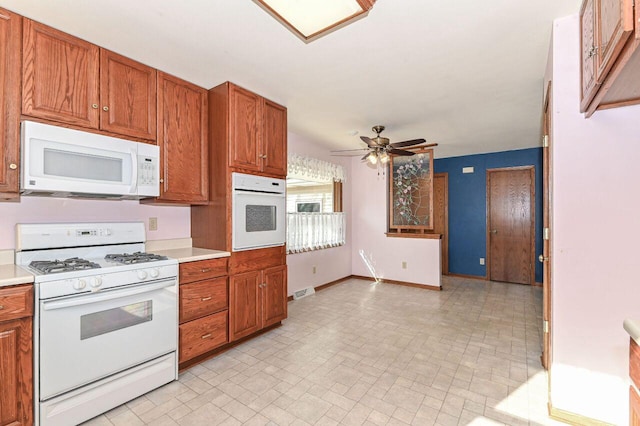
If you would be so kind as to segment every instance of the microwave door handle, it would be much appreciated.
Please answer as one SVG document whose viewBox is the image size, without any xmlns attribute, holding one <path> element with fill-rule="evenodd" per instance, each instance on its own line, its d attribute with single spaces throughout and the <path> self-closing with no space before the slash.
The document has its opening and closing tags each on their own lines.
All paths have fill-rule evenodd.
<svg viewBox="0 0 640 426">
<path fill-rule="evenodd" d="M 137 156 L 137 152 L 134 150 L 132 148 L 130 152 L 132 164 L 132 180 L 129 192 L 133 194 L 137 193 L 138 179 L 138 171 Z"/>
<path fill-rule="evenodd" d="M 85 294 L 72 298 L 54 301 L 43 301 L 42 305 L 45 311 L 67 308 L 106 301 L 160 290 L 166 287 L 171 287 L 175 285 L 175 279 L 172 279 L 144 285 L 138 286 L 132 289 L 108 291 L 102 292 Z"/>
</svg>

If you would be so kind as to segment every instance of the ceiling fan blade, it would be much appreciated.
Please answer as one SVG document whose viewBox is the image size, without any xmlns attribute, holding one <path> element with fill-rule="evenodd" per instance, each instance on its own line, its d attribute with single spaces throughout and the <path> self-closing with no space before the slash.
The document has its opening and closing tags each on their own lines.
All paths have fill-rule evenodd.
<svg viewBox="0 0 640 426">
<path fill-rule="evenodd" d="M 360 136 L 361 140 L 366 143 L 368 147 L 376 147 L 377 145 L 371 138 L 364 136 Z"/>
<path fill-rule="evenodd" d="M 361 158 L 362 161 L 367 160 L 370 155 L 371 157 L 372 153 L 373 152 L 370 152 L 368 153 Z"/>
<path fill-rule="evenodd" d="M 357 152 L 368 151 L 368 149 L 366 148 L 359 148 L 359 149 L 341 150 L 335 150 L 329 151 L 332 153 L 350 152 Z"/>
<path fill-rule="evenodd" d="M 398 148 L 411 146 L 421 144 L 426 142 L 426 140 L 424 139 L 413 139 L 415 140 L 410 140 L 398 142 L 391 143 L 390 146 L 393 148 Z"/>
<path fill-rule="evenodd" d="M 415 153 L 411 151 L 404 150 L 392 148 L 393 149 L 389 149 L 387 152 L 394 155 L 403 156 L 411 156 L 415 155 Z"/>
</svg>

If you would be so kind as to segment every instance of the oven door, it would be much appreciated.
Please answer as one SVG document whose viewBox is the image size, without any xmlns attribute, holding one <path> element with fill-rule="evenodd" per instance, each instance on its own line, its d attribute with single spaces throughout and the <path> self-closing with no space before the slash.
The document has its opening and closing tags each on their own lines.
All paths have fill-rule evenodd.
<svg viewBox="0 0 640 426">
<path fill-rule="evenodd" d="M 44 400 L 176 350 L 177 346 L 177 291 L 176 278 L 123 288 L 51 300 L 41 301 L 39 305 L 39 335 L 40 399 Z"/>
<path fill-rule="evenodd" d="M 274 246 L 284 245 L 286 241 L 285 220 L 285 208 L 286 198 L 284 194 L 277 194 L 247 191 L 235 190 L 233 194 L 232 220 L 233 224 L 232 241 L 233 251 Z"/>
</svg>

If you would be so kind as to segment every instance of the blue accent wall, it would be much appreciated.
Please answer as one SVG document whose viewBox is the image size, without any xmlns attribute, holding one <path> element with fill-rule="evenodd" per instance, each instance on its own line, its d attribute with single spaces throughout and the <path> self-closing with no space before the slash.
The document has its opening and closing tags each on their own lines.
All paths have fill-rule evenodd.
<svg viewBox="0 0 640 426">
<path fill-rule="evenodd" d="M 479 264 L 480 258 L 486 258 L 486 169 L 532 165 L 535 166 L 535 247 L 535 276 L 536 282 L 542 283 L 542 264 L 537 261 L 537 256 L 542 253 L 542 209 L 543 205 L 542 158 L 542 148 L 527 149 L 439 159 L 434 159 L 434 173 L 448 173 L 449 231 L 449 273 L 486 277 L 486 267 Z M 462 167 L 474 167 L 474 173 L 462 174 Z"/>
</svg>

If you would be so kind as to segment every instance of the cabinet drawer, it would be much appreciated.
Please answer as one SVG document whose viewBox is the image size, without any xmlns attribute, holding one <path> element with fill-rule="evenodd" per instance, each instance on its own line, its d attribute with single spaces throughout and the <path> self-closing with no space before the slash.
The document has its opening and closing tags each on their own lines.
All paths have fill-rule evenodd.
<svg viewBox="0 0 640 426">
<path fill-rule="evenodd" d="M 225 275 L 227 275 L 227 258 L 214 259 L 201 261 L 182 263 L 179 267 L 179 280 L 181 284 L 208 279 Z"/>
<path fill-rule="evenodd" d="M 0 289 L 0 321 L 4 321 L 9 320 L 32 316 L 33 314 L 34 295 L 33 290 L 33 285 L 26 285 L 28 286 L 9 287 Z"/>
<path fill-rule="evenodd" d="M 179 312 L 180 323 L 192 320 L 227 308 L 228 304 L 227 277 L 221 277 L 210 280 L 201 281 L 180 286 L 179 290 L 180 294 L 180 303 Z"/>
<path fill-rule="evenodd" d="M 183 324 L 179 326 L 179 362 L 184 362 L 218 347 L 228 342 L 227 333 L 227 311 L 223 311 L 218 313 Z"/>
</svg>

